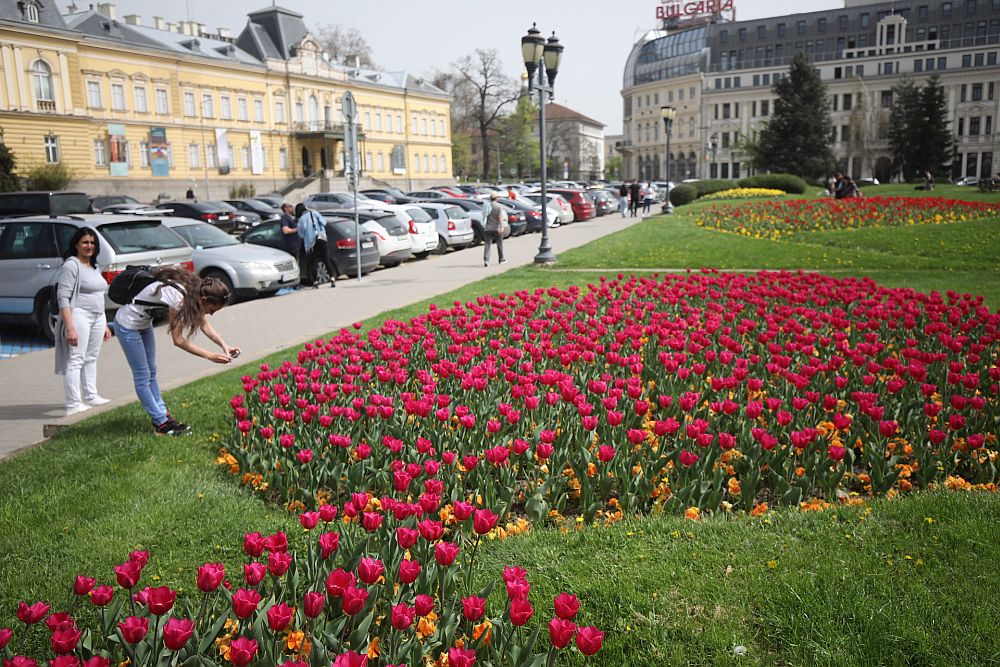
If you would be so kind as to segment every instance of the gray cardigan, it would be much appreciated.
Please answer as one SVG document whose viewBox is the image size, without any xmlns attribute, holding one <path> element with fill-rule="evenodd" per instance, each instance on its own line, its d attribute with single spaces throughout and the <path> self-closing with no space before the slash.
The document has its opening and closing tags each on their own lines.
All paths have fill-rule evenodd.
<svg viewBox="0 0 1000 667">
<path fill-rule="evenodd" d="M 54 287 L 57 291 L 57 298 L 60 310 L 65 307 L 73 307 L 78 297 L 80 286 L 80 262 L 74 257 L 70 257 L 64 261 L 57 274 L 57 281 Z M 64 323 L 59 313 L 52 313 L 56 316 L 55 333 L 55 373 L 59 375 L 65 375 L 70 351 L 66 336 Z"/>
</svg>

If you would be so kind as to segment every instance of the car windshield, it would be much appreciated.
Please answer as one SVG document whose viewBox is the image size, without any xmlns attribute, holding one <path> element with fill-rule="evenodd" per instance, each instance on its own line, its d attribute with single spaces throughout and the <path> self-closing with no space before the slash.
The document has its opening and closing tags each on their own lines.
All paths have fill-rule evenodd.
<svg viewBox="0 0 1000 667">
<path fill-rule="evenodd" d="M 426 222 L 430 222 L 433 220 L 429 214 L 424 210 L 420 208 L 407 208 L 406 213 L 411 217 L 413 221 L 419 223 Z"/>
<path fill-rule="evenodd" d="M 192 224 L 172 227 L 171 229 L 183 238 L 192 248 L 214 248 L 235 245 L 239 245 L 238 241 L 215 226 L 208 224 Z"/>
<path fill-rule="evenodd" d="M 238 212 L 238 209 L 227 203 L 222 201 L 204 201 L 200 203 L 228 212 Z"/>
<path fill-rule="evenodd" d="M 446 209 L 446 214 L 449 219 L 466 219 L 469 217 L 467 212 L 459 206 L 453 206 Z"/>
<path fill-rule="evenodd" d="M 99 225 L 98 229 L 111 246 L 119 253 L 131 253 L 154 250 L 160 250 L 186 247 L 185 243 L 174 234 L 161 224 L 159 220 L 136 220 Z"/>
</svg>

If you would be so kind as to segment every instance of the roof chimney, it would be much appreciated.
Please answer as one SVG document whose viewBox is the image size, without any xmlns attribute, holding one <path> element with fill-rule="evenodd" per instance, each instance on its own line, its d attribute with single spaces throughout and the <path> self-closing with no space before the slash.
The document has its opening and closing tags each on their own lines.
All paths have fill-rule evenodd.
<svg viewBox="0 0 1000 667">
<path fill-rule="evenodd" d="M 218 27 L 217 32 L 218 36 L 222 38 L 227 39 L 231 37 L 230 29 L 223 27 Z"/>
<path fill-rule="evenodd" d="M 172 22 L 168 22 L 167 25 L 167 29 L 169 32 L 176 33 L 180 32 L 177 23 Z"/>
<path fill-rule="evenodd" d="M 111 19 L 116 19 L 116 7 L 114 3 L 105 2 L 97 4 L 97 11 L 104 16 Z"/>
<path fill-rule="evenodd" d="M 346 57 L 346 64 L 351 67 L 355 69 L 360 69 L 360 56 L 356 54 L 351 54 Z"/>
<path fill-rule="evenodd" d="M 140 15 L 136 14 L 130 14 L 125 16 L 124 17 L 125 23 L 129 25 L 142 26 L 142 19 Z"/>
<path fill-rule="evenodd" d="M 153 19 L 155 29 L 160 30 L 166 30 L 166 23 L 163 17 L 158 16 L 154 16 Z"/>
</svg>

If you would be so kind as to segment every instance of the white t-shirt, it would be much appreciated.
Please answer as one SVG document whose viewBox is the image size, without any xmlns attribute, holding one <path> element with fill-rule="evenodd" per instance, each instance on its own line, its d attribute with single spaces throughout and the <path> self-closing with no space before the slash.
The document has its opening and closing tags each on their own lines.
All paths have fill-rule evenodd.
<svg viewBox="0 0 1000 667">
<path fill-rule="evenodd" d="M 178 308 L 183 300 L 184 294 L 180 289 L 157 282 L 153 282 L 145 288 L 136 296 L 135 300 L 140 300 L 161 303 L 171 308 Z M 129 329 L 136 330 L 152 327 L 152 318 L 144 306 L 132 303 L 119 308 L 115 316 L 115 323 Z M 158 293 L 156 290 L 162 287 Z"/>
</svg>

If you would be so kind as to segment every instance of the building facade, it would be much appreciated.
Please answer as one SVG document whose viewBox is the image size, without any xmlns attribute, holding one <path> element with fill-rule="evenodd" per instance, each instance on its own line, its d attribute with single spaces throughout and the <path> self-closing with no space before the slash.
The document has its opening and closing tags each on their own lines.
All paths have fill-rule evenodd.
<svg viewBox="0 0 1000 667">
<path fill-rule="evenodd" d="M 21 173 L 36 165 L 63 162 L 77 175 L 74 187 L 92 194 L 125 193 L 146 201 L 161 195 L 180 196 L 191 186 L 200 198 L 225 198 L 233 185 L 250 184 L 260 193 L 303 184 L 329 187 L 345 176 L 343 95 L 349 90 L 357 103 L 359 175 L 368 181 L 388 183 L 407 189 L 451 181 L 450 96 L 431 84 L 406 72 L 381 72 L 332 63 L 298 13 L 275 5 L 250 14 L 245 28 L 234 38 L 224 27 L 211 32 L 193 20 L 170 24 L 155 16 L 149 26 L 136 14 L 119 18 L 111 2 L 62 16 L 51 0 L 0 0 L 0 63 L 4 82 L 0 89 L 0 126 L 3 140 L 14 153 Z"/>
<path fill-rule="evenodd" d="M 773 87 L 798 52 L 809 54 L 827 88 L 834 138 L 833 149 L 842 169 L 856 178 L 877 178 L 883 182 L 894 178 L 888 141 L 888 122 L 894 87 L 905 77 L 922 86 L 935 73 L 947 94 L 950 126 L 959 144 L 958 159 L 952 164 L 952 177 L 985 176 L 997 172 L 996 157 L 1000 141 L 995 125 L 1000 115 L 1000 0 L 924 0 L 876 2 L 847 0 L 844 8 L 747 21 L 729 21 L 720 16 L 665 21 L 663 29 L 650 31 L 635 44 L 625 67 L 623 87 L 623 138 L 620 145 L 626 177 L 658 179 L 661 173 L 674 182 L 690 178 L 737 178 L 751 174 L 740 148 L 740 138 L 757 131 L 770 117 L 774 103 Z M 666 173 L 666 139 L 659 107 L 672 106 L 677 110 L 671 137 L 670 174 Z"/>
<path fill-rule="evenodd" d="M 604 129 L 605 125 L 565 106 L 555 103 L 548 103 L 546 107 L 546 140 L 545 153 L 548 159 L 549 168 L 548 177 L 552 179 L 566 179 L 582 181 L 600 180 L 604 178 Z M 532 125 L 532 138 L 536 141 L 540 140 L 536 113 L 536 121 Z"/>
</svg>

